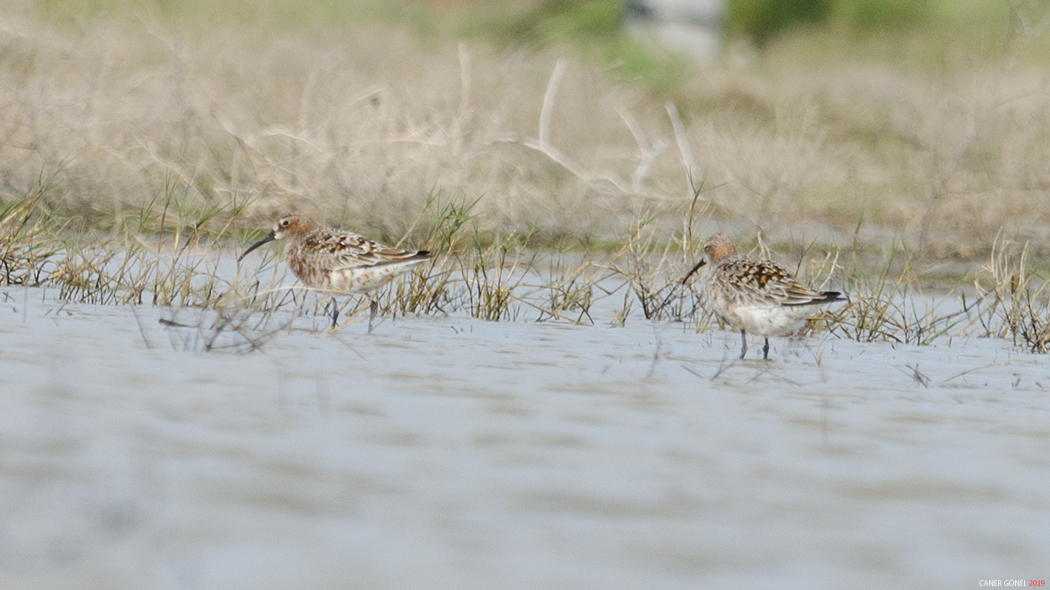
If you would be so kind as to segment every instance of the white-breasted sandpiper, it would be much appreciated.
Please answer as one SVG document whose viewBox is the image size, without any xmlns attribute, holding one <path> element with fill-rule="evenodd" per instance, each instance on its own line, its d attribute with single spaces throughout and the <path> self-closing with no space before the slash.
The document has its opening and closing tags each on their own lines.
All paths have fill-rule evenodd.
<svg viewBox="0 0 1050 590">
<path fill-rule="evenodd" d="M 295 276 L 309 288 L 339 294 L 371 293 L 389 279 L 431 258 L 431 254 L 425 250 L 415 251 L 390 248 L 360 235 L 347 231 L 325 228 L 314 228 L 308 219 L 298 214 L 282 215 L 267 235 L 247 248 L 238 258 L 238 262 L 255 249 L 273 240 L 286 240 L 286 259 Z M 371 332 L 378 302 L 373 298 L 370 303 L 369 334 Z M 333 328 L 337 325 L 338 309 L 332 301 Z"/>
<path fill-rule="evenodd" d="M 730 327 L 740 330 L 742 339 L 741 360 L 747 354 L 747 333 L 764 337 L 763 358 L 768 358 L 769 344 L 768 337 L 788 334 L 802 327 L 815 308 L 842 299 L 838 291 L 816 291 L 803 286 L 782 266 L 770 260 L 753 258 L 739 254 L 733 242 L 724 234 L 718 233 L 711 237 L 704 246 L 705 257 L 683 278 L 683 283 L 698 270 L 705 294 L 713 312 Z"/>
</svg>

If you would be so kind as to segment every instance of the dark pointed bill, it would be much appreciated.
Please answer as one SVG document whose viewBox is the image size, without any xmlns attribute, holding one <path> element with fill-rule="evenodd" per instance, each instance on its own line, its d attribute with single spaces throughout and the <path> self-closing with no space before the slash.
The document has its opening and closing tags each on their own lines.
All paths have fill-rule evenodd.
<svg viewBox="0 0 1050 590">
<path fill-rule="evenodd" d="M 686 275 L 682 281 L 682 285 L 695 273 L 702 267 L 706 264 L 706 259 L 703 259 L 695 265 Z"/>
<path fill-rule="evenodd" d="M 250 246 L 238 257 L 237 262 L 239 262 L 246 256 L 251 252 L 261 246 L 271 241 L 275 240 L 275 232 L 271 230 L 265 237 Z"/>
</svg>

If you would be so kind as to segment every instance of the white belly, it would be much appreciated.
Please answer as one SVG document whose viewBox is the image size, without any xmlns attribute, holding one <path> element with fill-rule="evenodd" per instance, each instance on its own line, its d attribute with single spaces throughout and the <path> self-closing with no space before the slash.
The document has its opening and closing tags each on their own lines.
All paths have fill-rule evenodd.
<svg viewBox="0 0 1050 590">
<path fill-rule="evenodd" d="M 785 335 L 792 333 L 802 327 L 811 313 L 816 313 L 817 309 L 810 306 L 790 307 L 750 306 L 736 306 L 729 310 L 719 310 L 721 318 L 737 330 L 741 329 L 750 334 L 767 337 Z"/>
</svg>

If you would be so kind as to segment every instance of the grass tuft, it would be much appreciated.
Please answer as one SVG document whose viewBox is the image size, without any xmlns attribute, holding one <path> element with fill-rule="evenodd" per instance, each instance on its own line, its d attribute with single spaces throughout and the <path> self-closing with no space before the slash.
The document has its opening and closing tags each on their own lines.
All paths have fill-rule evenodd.
<svg viewBox="0 0 1050 590">
<path fill-rule="evenodd" d="M 981 337 L 1010 337 L 1015 346 L 1023 346 L 1035 353 L 1050 353 L 1050 286 L 1045 275 L 1039 275 L 1028 266 L 1029 243 L 1020 247 L 1005 240 L 997 239 L 988 263 L 977 276 L 974 284 L 979 299 L 972 305 Z"/>
</svg>

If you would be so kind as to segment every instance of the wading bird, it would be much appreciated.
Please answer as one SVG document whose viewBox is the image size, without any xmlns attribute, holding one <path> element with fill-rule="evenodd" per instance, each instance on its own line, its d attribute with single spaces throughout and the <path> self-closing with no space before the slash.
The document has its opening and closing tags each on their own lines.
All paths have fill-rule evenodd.
<svg viewBox="0 0 1050 590">
<path fill-rule="evenodd" d="M 314 228 L 309 220 L 299 214 L 288 214 L 281 217 L 266 236 L 246 249 L 238 258 L 238 262 L 255 249 L 271 241 L 284 239 L 287 261 L 295 276 L 309 288 L 332 293 L 332 326 L 336 327 L 338 311 L 333 294 L 371 293 L 389 279 L 432 257 L 428 251 L 405 251 L 390 248 L 357 234 L 336 229 Z M 378 302 L 371 297 L 368 333 L 372 332 Z"/>
<path fill-rule="evenodd" d="M 747 354 L 747 333 L 764 336 L 763 359 L 768 359 L 769 344 L 768 337 L 788 334 L 802 327 L 815 308 L 842 299 L 837 291 L 815 291 L 805 287 L 780 265 L 770 260 L 752 258 L 739 254 L 734 244 L 726 235 L 719 233 L 711 237 L 704 247 L 706 257 L 690 270 L 683 280 L 683 284 L 698 270 L 708 303 L 716 315 L 732 328 L 740 330 L 742 339 L 741 360 Z"/>
</svg>

